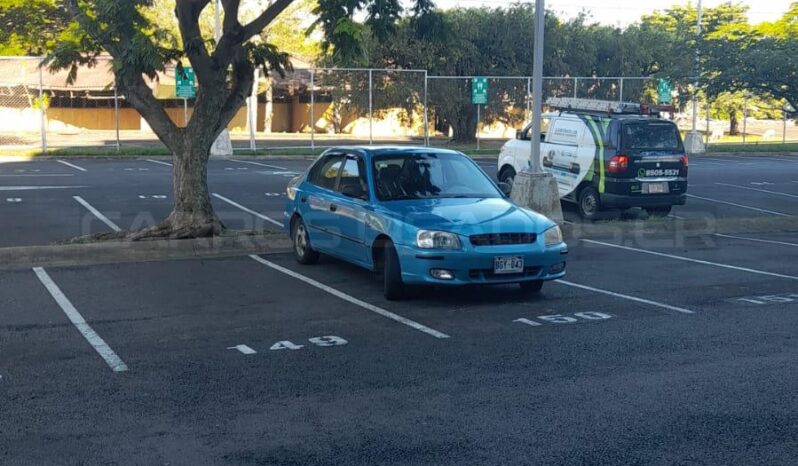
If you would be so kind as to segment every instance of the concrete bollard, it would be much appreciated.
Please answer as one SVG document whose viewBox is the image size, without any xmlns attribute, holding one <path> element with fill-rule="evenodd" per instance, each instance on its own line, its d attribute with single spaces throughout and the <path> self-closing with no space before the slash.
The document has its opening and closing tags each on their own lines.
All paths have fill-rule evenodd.
<svg viewBox="0 0 798 466">
<path fill-rule="evenodd" d="M 539 213 L 547 217 L 559 225 L 563 224 L 563 216 L 557 183 L 555 178 L 550 173 L 532 173 L 523 171 L 515 176 L 511 196 L 512 201 L 519 206 L 526 207 Z"/>
</svg>

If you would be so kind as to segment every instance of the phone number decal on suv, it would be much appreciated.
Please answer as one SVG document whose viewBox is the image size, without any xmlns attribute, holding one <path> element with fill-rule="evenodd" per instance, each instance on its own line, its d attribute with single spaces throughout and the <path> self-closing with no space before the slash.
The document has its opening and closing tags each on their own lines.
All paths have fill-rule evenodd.
<svg viewBox="0 0 798 466">
<path fill-rule="evenodd" d="M 673 176 L 677 176 L 681 173 L 679 169 L 644 169 L 640 168 L 638 172 L 638 177 L 650 177 Z"/>
</svg>

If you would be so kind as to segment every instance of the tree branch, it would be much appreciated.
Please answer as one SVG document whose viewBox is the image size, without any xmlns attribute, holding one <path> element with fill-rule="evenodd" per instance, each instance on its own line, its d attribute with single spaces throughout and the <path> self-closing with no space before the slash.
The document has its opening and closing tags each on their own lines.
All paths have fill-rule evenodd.
<svg viewBox="0 0 798 466">
<path fill-rule="evenodd" d="M 117 86 L 125 97 L 148 123 L 156 134 L 170 149 L 175 150 L 182 142 L 178 136 L 179 129 L 166 112 L 163 106 L 156 98 L 140 73 L 130 72 L 126 73 L 121 68 L 117 73 Z"/>
<path fill-rule="evenodd" d="M 199 17 L 204 8 L 209 4 L 210 0 L 176 0 L 175 13 L 178 20 L 179 27 L 183 43 L 183 48 L 199 79 L 204 79 L 209 76 L 212 72 L 213 63 L 207 50 L 199 26 Z"/>
<path fill-rule="evenodd" d="M 271 23 L 289 6 L 295 1 L 293 0 L 276 0 L 259 16 L 254 20 L 243 27 L 239 24 L 235 27 L 229 30 L 225 26 L 225 31 L 213 54 L 213 59 L 216 60 L 217 66 L 224 68 L 231 63 L 237 54 L 237 48 L 254 36 L 258 34 Z M 235 0 L 225 0 L 234 3 L 239 3 Z"/>
<path fill-rule="evenodd" d="M 221 0 L 224 12 L 223 30 L 225 34 L 236 31 L 241 25 L 238 19 L 240 0 Z"/>
</svg>

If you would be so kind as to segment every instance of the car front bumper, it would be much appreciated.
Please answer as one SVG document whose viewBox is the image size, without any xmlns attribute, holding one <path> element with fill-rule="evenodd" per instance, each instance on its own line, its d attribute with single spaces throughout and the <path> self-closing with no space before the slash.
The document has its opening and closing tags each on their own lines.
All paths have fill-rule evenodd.
<svg viewBox="0 0 798 466">
<path fill-rule="evenodd" d="M 546 248 L 537 243 L 532 244 L 505 246 L 490 246 L 453 251 L 449 250 L 429 250 L 408 246 L 396 246 L 400 261 L 404 283 L 409 284 L 445 285 L 500 284 L 542 280 L 554 280 L 565 276 L 565 265 L 568 249 L 565 243 Z M 494 260 L 495 256 L 524 256 L 524 273 L 502 274 L 494 274 Z M 451 272 L 454 278 L 446 280 L 433 277 L 431 273 L 432 269 L 442 269 Z"/>
</svg>

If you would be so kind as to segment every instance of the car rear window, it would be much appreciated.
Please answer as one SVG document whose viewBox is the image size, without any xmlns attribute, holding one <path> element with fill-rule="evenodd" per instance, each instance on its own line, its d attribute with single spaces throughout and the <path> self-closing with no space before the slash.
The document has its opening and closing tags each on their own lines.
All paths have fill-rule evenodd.
<svg viewBox="0 0 798 466">
<path fill-rule="evenodd" d="M 674 124 L 667 123 L 639 122 L 641 123 L 626 123 L 622 128 L 622 138 L 623 148 L 627 150 L 671 150 L 675 151 L 681 149 L 681 143 L 678 130 Z"/>
</svg>

